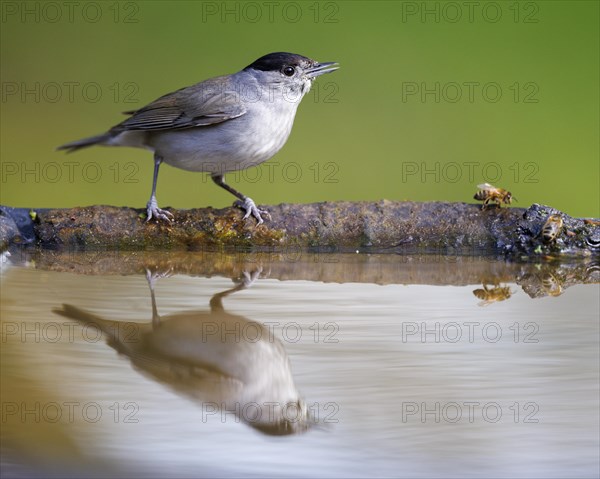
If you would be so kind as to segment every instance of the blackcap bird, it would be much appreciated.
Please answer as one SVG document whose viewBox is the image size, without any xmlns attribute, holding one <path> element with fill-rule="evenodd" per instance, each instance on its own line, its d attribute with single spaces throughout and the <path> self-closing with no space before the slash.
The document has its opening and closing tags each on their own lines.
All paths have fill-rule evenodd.
<svg viewBox="0 0 600 479">
<path fill-rule="evenodd" d="M 213 181 L 240 199 L 238 205 L 246 211 L 244 219 L 254 215 L 259 224 L 263 223 L 262 215 L 268 216 L 268 212 L 257 207 L 253 200 L 225 183 L 224 178 L 225 173 L 255 166 L 267 161 L 283 147 L 291 131 L 297 107 L 317 76 L 334 71 L 339 67 L 335 62 L 321 63 L 297 54 L 279 52 L 265 55 L 237 73 L 213 78 L 165 95 L 138 110 L 125 113 L 131 116 L 105 133 L 65 144 L 57 148 L 72 151 L 93 145 L 114 146 L 128 146 L 149 149 L 154 152 L 154 171 L 151 197 L 147 204 L 147 220 L 153 218 L 171 221 L 173 214 L 159 208 L 156 199 L 156 189 L 159 166 L 163 162 L 185 170 L 210 173 Z"/>
</svg>

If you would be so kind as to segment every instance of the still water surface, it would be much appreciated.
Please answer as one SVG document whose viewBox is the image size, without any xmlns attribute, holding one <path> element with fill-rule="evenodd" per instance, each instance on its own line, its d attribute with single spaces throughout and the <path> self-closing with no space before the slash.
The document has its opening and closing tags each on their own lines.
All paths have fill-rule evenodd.
<svg viewBox="0 0 600 479">
<path fill-rule="evenodd" d="M 598 264 L 518 265 L 473 258 L 409 258 L 397 256 L 312 256 L 299 259 L 188 254 L 166 255 L 23 255 L 13 253 L 2 265 L 2 477 L 63 475 L 153 477 L 243 476 L 286 477 L 599 477 L 599 305 Z"/>
</svg>

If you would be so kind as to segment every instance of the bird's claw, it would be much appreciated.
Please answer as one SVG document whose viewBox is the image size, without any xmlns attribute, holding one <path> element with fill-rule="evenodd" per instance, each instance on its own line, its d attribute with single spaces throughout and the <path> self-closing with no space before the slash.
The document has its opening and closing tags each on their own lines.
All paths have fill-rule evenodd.
<svg viewBox="0 0 600 479">
<path fill-rule="evenodd" d="M 163 220 L 169 222 L 173 221 L 174 216 L 171 212 L 159 208 L 155 198 L 152 198 L 147 204 L 147 215 L 146 222 L 149 222 L 153 217 L 159 220 Z"/>
<path fill-rule="evenodd" d="M 261 265 L 257 269 L 251 272 L 245 271 L 243 271 L 242 276 L 239 282 L 245 286 L 247 288 L 251 286 L 255 281 L 259 279 L 263 269 Z"/>
<path fill-rule="evenodd" d="M 152 289 L 158 279 L 166 278 L 171 277 L 173 273 L 173 268 L 169 267 L 166 271 L 158 271 L 152 272 L 149 268 L 145 268 L 145 272 L 146 278 Z"/>
<path fill-rule="evenodd" d="M 261 225 L 264 221 L 261 215 L 264 215 L 266 219 L 271 220 L 271 215 L 267 210 L 263 210 L 259 209 L 251 198 L 247 197 L 244 201 L 235 201 L 234 205 L 243 209 L 247 212 L 245 214 L 243 217 L 244 220 L 252 216 L 257 219 L 257 225 Z"/>
</svg>

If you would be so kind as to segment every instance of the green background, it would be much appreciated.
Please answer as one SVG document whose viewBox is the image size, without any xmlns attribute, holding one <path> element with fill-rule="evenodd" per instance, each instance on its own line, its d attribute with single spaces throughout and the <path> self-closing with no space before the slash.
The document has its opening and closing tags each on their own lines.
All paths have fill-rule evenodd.
<svg viewBox="0 0 600 479">
<path fill-rule="evenodd" d="M 261 204 L 342 200 L 472 201 L 476 184 L 487 181 L 510 190 L 524 207 L 535 202 L 549 204 L 575 216 L 600 216 L 599 181 L 599 1 L 478 2 L 470 9 L 464 2 L 160 2 L 80 2 L 71 10 L 62 2 L 2 2 L 1 55 L 2 106 L 1 115 L 1 203 L 13 206 L 56 207 L 96 204 L 144 206 L 150 193 L 152 170 L 151 152 L 125 148 L 91 148 L 69 155 L 54 150 L 60 144 L 104 131 L 123 119 L 120 112 L 141 107 L 161 95 L 210 77 L 237 71 L 269 51 L 291 51 L 323 61 L 340 61 L 341 70 L 319 78 L 301 105 L 288 143 L 270 162 L 250 171 L 228 175 L 228 181 Z M 183 208 L 230 205 L 234 197 L 214 186 L 204 175 L 163 166 L 158 187 L 159 205 Z"/>
</svg>

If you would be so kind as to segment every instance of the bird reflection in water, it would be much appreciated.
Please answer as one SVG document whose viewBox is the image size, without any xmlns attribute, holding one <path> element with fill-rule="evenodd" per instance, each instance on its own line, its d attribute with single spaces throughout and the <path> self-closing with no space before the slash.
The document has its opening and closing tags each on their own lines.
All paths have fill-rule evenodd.
<svg viewBox="0 0 600 479">
<path fill-rule="evenodd" d="M 162 317 L 158 313 L 154 291 L 155 280 L 161 276 L 147 272 L 152 304 L 152 323 L 137 323 L 107 320 L 71 305 L 65 304 L 53 312 L 87 325 L 93 325 L 103 332 L 109 345 L 119 353 L 128 357 L 136 369 L 173 389 L 179 394 L 202 404 L 204 417 L 210 417 L 208 413 L 228 411 L 220 417 L 228 419 L 234 416 L 237 422 L 241 421 L 268 435 L 287 435 L 303 432 L 315 424 L 296 388 L 285 349 L 274 333 L 262 324 L 224 311 L 223 300 L 226 296 L 249 287 L 260 276 L 261 270 L 250 273 L 245 271 L 235 287 L 214 295 L 210 301 L 210 311 L 187 311 Z"/>
</svg>

